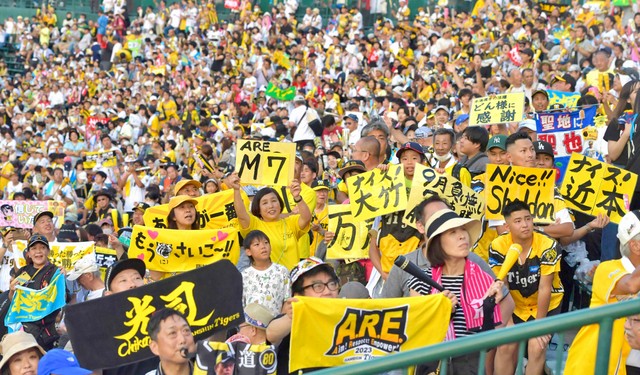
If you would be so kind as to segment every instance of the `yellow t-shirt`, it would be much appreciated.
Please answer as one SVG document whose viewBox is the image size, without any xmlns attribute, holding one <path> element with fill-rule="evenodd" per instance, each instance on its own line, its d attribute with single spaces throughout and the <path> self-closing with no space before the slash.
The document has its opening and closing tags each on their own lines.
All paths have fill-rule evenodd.
<svg viewBox="0 0 640 375">
<path fill-rule="evenodd" d="M 471 187 L 471 177 L 470 173 L 466 167 L 462 167 L 461 169 L 460 167 L 459 179 L 461 183 L 468 187 Z M 452 164 L 452 165 L 445 168 L 445 173 L 451 176 L 453 176 L 453 170 L 457 163 L 456 164 Z"/>
<path fill-rule="evenodd" d="M 595 354 L 598 343 L 599 328 L 597 324 L 582 327 L 576 336 L 569 350 L 564 375 L 576 375 L 593 374 L 595 370 Z M 590 308 L 618 302 L 611 294 L 617 283 L 622 277 L 630 273 L 629 266 L 633 271 L 633 266 L 627 258 L 604 261 L 597 267 L 594 277 Z M 631 348 L 624 336 L 624 317 L 614 321 L 612 331 L 608 374 L 615 375 L 622 375 L 626 374 L 625 364 Z M 627 268 L 624 263 L 628 263 Z"/>
<path fill-rule="evenodd" d="M 314 212 L 312 219 L 312 224 L 319 224 L 322 230 L 326 231 L 328 227 L 328 204 L 325 205 L 322 211 L 318 213 Z M 317 232 L 313 232 L 313 240 L 310 245 L 309 255 L 314 256 L 319 244 L 324 240 L 324 236 Z"/>
<path fill-rule="evenodd" d="M 2 175 L 7 175 L 11 174 L 14 170 L 14 166 L 11 162 L 7 161 L 2 167 L 1 171 L 0 172 Z M 9 179 L 4 177 L 0 177 L 0 191 L 4 191 L 5 187 L 6 187 L 9 181 Z M 6 200 L 9 197 L 5 197 Z"/>
<path fill-rule="evenodd" d="M 260 230 L 266 234 L 270 241 L 271 247 L 271 257 L 272 262 L 282 264 L 290 270 L 299 262 L 300 258 L 298 246 L 298 242 L 299 238 L 308 235 L 309 225 L 304 228 L 300 228 L 298 224 L 299 215 L 292 215 L 284 219 L 273 222 L 266 222 L 250 214 L 250 223 L 248 228 L 242 228 L 241 231 L 243 237 L 253 230 Z"/>
<path fill-rule="evenodd" d="M 316 195 L 315 191 L 305 184 L 301 184 L 301 196 L 309 208 L 310 212 L 313 213 L 316 205 Z M 296 207 L 296 203 L 287 187 L 282 187 L 277 191 L 284 202 L 283 213 L 290 213 L 292 209 Z M 312 235 L 307 228 L 307 235 L 299 237 L 298 246 L 298 251 L 301 259 L 309 257 L 310 251 L 311 237 Z"/>
<path fill-rule="evenodd" d="M 538 288 L 541 276 L 553 275 L 550 304 L 548 310 L 553 310 L 561 304 L 564 291 L 559 276 L 561 258 L 556 241 L 542 233 L 534 232 L 532 245 L 526 260 L 521 266 L 518 261 L 508 273 L 507 280 L 511 294 L 515 303 L 514 315 L 525 321 L 536 318 L 537 314 Z M 507 252 L 513 241 L 510 233 L 505 233 L 492 241 L 489 250 L 489 264 L 496 275 L 499 274 Z"/>
</svg>

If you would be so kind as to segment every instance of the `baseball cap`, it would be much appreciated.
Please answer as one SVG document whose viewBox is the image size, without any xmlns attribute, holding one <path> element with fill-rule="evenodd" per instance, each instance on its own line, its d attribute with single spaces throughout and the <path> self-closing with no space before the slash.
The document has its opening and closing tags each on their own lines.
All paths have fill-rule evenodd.
<svg viewBox="0 0 640 375">
<path fill-rule="evenodd" d="M 197 200 L 189 196 L 185 195 L 180 195 L 182 196 L 176 196 L 171 198 L 168 204 L 168 208 L 170 211 L 176 207 L 186 202 L 190 202 L 194 204 L 194 206 L 197 206 L 198 202 Z"/>
<path fill-rule="evenodd" d="M 94 255 L 87 255 L 75 262 L 73 269 L 67 274 L 67 279 L 71 281 L 77 280 L 82 274 L 87 273 L 92 273 L 98 271 L 98 267 Z"/>
<path fill-rule="evenodd" d="M 139 202 L 134 205 L 132 210 L 136 210 L 139 209 L 143 211 L 144 211 L 150 207 L 150 205 L 144 202 Z"/>
<path fill-rule="evenodd" d="M 264 306 L 260 304 L 256 303 L 250 303 L 244 308 L 245 322 L 248 324 L 257 328 L 264 329 L 266 330 L 268 325 L 274 318 L 273 314 Z"/>
<path fill-rule="evenodd" d="M 52 212 L 50 211 L 43 211 L 38 213 L 34 216 L 33 222 L 34 226 L 40 218 L 46 216 L 52 219 L 53 219 L 54 216 Z"/>
<path fill-rule="evenodd" d="M 343 168 L 338 171 L 338 173 L 341 179 L 344 179 L 344 175 L 348 172 L 354 171 L 365 172 L 366 172 L 366 169 L 363 162 L 358 160 L 349 160 L 343 167 Z"/>
<path fill-rule="evenodd" d="M 551 144 L 545 141 L 538 141 L 534 142 L 534 147 L 536 154 L 543 154 L 550 155 L 553 159 L 554 157 L 554 152 L 553 148 Z"/>
<path fill-rule="evenodd" d="M 449 108 L 443 105 L 441 105 L 437 106 L 434 110 L 434 114 L 436 113 L 440 110 L 445 110 L 448 114 L 450 113 Z"/>
<path fill-rule="evenodd" d="M 469 119 L 469 115 L 467 114 L 461 114 L 456 118 L 455 123 L 457 125 L 459 125 L 465 121 L 467 121 Z"/>
<path fill-rule="evenodd" d="M 202 185 L 199 181 L 190 179 L 183 179 L 176 183 L 176 184 L 174 188 L 174 194 L 177 195 L 180 190 L 189 185 L 192 185 L 199 189 L 203 186 Z"/>
<path fill-rule="evenodd" d="M 618 232 L 617 236 L 620 242 L 620 245 L 623 246 L 627 244 L 631 239 L 640 234 L 640 210 L 632 210 L 634 211 L 627 212 L 621 220 L 618 226 Z"/>
<path fill-rule="evenodd" d="M 549 96 L 546 90 L 540 89 L 538 89 L 533 92 L 531 97 L 533 98 L 534 96 L 538 94 L 542 94 L 548 98 L 549 98 Z"/>
<path fill-rule="evenodd" d="M 320 259 L 316 257 L 310 257 L 300 261 L 291 271 L 290 275 L 291 285 L 292 285 L 304 274 L 318 267 L 326 267 L 329 273 L 335 276 L 335 272 L 329 264 L 324 262 Z"/>
<path fill-rule="evenodd" d="M 415 151 L 417 153 L 421 155 L 421 157 L 424 157 L 424 152 L 422 147 L 419 143 L 415 142 L 406 142 L 398 149 L 396 153 L 396 157 L 399 159 L 404 151 L 409 150 Z"/>
<path fill-rule="evenodd" d="M 117 275 L 124 270 L 131 269 L 135 270 L 139 273 L 141 277 L 145 277 L 146 267 L 144 261 L 137 258 L 131 258 L 127 259 L 121 260 L 112 265 L 107 271 L 105 278 L 105 290 L 110 292 L 110 284 Z"/>
<path fill-rule="evenodd" d="M 294 102 L 304 102 L 305 100 L 304 96 L 300 95 L 296 95 L 294 98 Z"/>
<path fill-rule="evenodd" d="M 328 180 L 319 179 L 313 181 L 311 186 L 313 190 L 317 191 L 320 190 L 328 190 L 330 189 Z"/>
<path fill-rule="evenodd" d="M 14 227 L 12 226 L 9 226 L 2 228 L 1 232 L 2 236 L 4 236 L 13 231 L 14 231 L 18 230 Z"/>
<path fill-rule="evenodd" d="M 536 121 L 532 119 L 525 119 L 519 123 L 518 129 L 522 129 L 525 128 L 535 132 L 537 131 Z"/>
<path fill-rule="evenodd" d="M 112 199 L 112 195 L 110 190 L 108 188 L 104 188 L 99 190 L 94 193 L 94 198 L 96 198 L 96 199 L 100 196 L 105 196 L 109 198 L 110 199 Z"/>
<path fill-rule="evenodd" d="M 92 371 L 81 368 L 74 354 L 68 351 L 61 349 L 52 349 L 41 358 L 38 364 L 38 375 L 50 375 L 54 374 L 75 375 L 87 375 L 92 373 Z"/>
<path fill-rule="evenodd" d="M 429 127 L 425 126 L 421 126 L 423 127 L 419 127 L 415 132 L 415 138 L 418 139 L 423 139 L 428 138 L 433 134 L 432 130 Z"/>
<path fill-rule="evenodd" d="M 489 141 L 487 146 L 487 150 L 488 150 L 492 148 L 496 148 L 496 147 L 504 151 L 506 151 L 506 142 L 507 136 L 502 134 L 497 134 L 492 137 Z"/>
<path fill-rule="evenodd" d="M 354 114 L 348 114 L 343 117 L 343 121 L 344 120 L 350 119 L 356 122 L 357 124 L 358 120 L 358 117 Z"/>
<path fill-rule="evenodd" d="M 33 246 L 38 243 L 41 243 L 48 247 L 49 247 L 49 243 L 47 239 L 44 235 L 40 234 L 35 234 L 30 237 L 27 248 L 31 248 Z"/>
</svg>

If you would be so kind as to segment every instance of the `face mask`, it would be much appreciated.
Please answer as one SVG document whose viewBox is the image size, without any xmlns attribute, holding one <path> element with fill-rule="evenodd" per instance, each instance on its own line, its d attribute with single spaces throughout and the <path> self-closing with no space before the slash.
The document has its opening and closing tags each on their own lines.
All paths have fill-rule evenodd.
<svg viewBox="0 0 640 375">
<path fill-rule="evenodd" d="M 451 159 L 452 155 L 453 156 L 451 152 L 448 152 L 448 153 L 442 156 L 440 156 L 434 153 L 433 156 L 434 158 L 440 162 L 445 162 Z"/>
</svg>

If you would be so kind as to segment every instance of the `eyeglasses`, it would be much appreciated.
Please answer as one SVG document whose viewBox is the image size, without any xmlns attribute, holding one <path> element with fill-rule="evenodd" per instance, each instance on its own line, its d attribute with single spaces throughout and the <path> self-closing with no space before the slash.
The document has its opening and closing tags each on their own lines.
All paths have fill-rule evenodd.
<svg viewBox="0 0 640 375">
<path fill-rule="evenodd" d="M 305 290 L 309 288 L 312 288 L 314 292 L 318 293 L 322 293 L 327 287 L 330 291 L 336 291 L 339 287 L 339 282 L 335 280 L 332 280 L 326 283 L 318 282 L 317 282 L 304 287 L 301 289 Z"/>
</svg>

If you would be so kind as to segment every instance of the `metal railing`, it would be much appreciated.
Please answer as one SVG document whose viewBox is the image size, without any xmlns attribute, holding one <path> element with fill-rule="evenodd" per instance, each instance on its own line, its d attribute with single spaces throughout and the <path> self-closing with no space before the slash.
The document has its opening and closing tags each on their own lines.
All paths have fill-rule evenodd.
<svg viewBox="0 0 640 375">
<path fill-rule="evenodd" d="M 472 353 L 480 352 L 479 371 L 480 375 L 484 374 L 484 365 L 487 350 L 506 344 L 516 342 L 520 344 L 516 374 L 522 374 L 524 370 L 523 360 L 524 354 L 524 344 L 530 338 L 579 328 L 586 325 L 599 324 L 600 326 L 596 359 L 596 368 L 595 375 L 606 375 L 608 370 L 610 349 L 613 323 L 615 319 L 633 315 L 640 314 L 640 302 L 636 300 L 631 300 L 595 308 L 576 311 L 493 331 L 485 332 L 451 341 L 375 359 L 361 363 L 336 367 L 314 372 L 314 375 L 354 375 L 377 374 L 388 371 L 402 369 L 421 363 L 443 360 L 442 363 L 446 363 L 446 359 Z M 563 369 L 563 362 L 561 358 L 556 363 L 554 371 L 556 375 L 561 374 Z M 560 343 L 564 342 L 564 335 L 560 334 Z"/>
</svg>

